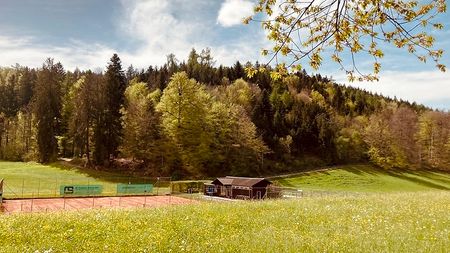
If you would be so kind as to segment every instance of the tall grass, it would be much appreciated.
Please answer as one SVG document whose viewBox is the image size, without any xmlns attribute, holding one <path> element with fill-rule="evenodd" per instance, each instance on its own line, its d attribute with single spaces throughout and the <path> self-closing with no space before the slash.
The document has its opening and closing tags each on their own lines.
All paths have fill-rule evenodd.
<svg viewBox="0 0 450 253">
<path fill-rule="evenodd" d="M 153 209 L 117 210 L 93 210 L 78 212 L 6 215 L 0 216 L 0 252 L 180 252 L 184 251 L 189 252 L 446 252 L 450 247 L 450 192 L 437 191 L 421 193 L 369 194 L 365 196 L 331 197 L 317 197 L 294 200 L 279 200 L 254 202 L 208 203 Z"/>
</svg>

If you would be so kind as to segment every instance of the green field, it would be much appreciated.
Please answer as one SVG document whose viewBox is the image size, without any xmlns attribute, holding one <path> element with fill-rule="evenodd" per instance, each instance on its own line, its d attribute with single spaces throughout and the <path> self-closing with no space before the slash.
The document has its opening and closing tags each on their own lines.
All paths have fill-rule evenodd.
<svg viewBox="0 0 450 253">
<path fill-rule="evenodd" d="M 80 169 L 75 167 L 63 166 L 61 164 L 45 165 L 34 163 L 10 162 L 0 161 L 0 178 L 5 178 L 4 197 L 9 198 L 34 197 L 46 197 L 59 196 L 59 189 L 61 185 L 103 185 L 103 195 L 116 195 L 117 183 L 155 183 L 155 178 L 142 178 L 127 176 L 121 174 L 109 172 L 98 171 L 91 169 Z M 167 185 L 163 188 L 155 187 L 153 191 L 163 192 L 168 190 Z"/>
<path fill-rule="evenodd" d="M 423 171 L 404 171 L 386 170 L 374 167 L 370 165 L 355 165 L 351 166 L 344 166 L 325 171 L 305 173 L 290 177 L 273 179 L 283 186 L 298 188 L 305 190 L 332 191 L 361 192 L 392 192 L 442 190 L 450 190 L 450 173 Z"/>
<path fill-rule="evenodd" d="M 392 193 L 388 194 L 376 193 L 365 196 L 341 197 L 315 197 L 296 200 L 277 200 L 253 202 L 201 203 L 197 204 L 153 209 L 119 210 L 93 210 L 70 212 L 10 215 L 6 215 L 0 219 L 1 252 L 189 252 L 447 252 L 450 247 L 450 191 L 417 193 Z"/>
<path fill-rule="evenodd" d="M 417 252 L 447 252 L 450 247 L 450 174 L 434 172 L 414 171 L 395 172 L 382 170 L 368 165 L 358 165 L 335 168 L 327 171 L 305 173 L 290 177 L 276 179 L 277 184 L 312 191 L 327 191 L 351 193 L 317 195 L 291 200 L 244 201 L 223 203 L 213 202 L 201 202 L 192 205 L 167 207 L 152 209 L 113 210 L 89 210 L 70 212 L 43 213 L 3 215 L 0 219 L 0 252 L 182 252 Z M 62 182 L 75 183 L 102 184 L 107 189 L 115 191 L 117 182 L 130 179 L 116 174 L 75 168 L 62 168 L 58 166 L 46 166 L 33 163 L 20 163 L 0 162 L 0 174 L 15 191 L 20 191 L 24 177 L 27 192 L 35 192 L 40 189 L 41 194 L 48 193 Z"/>
</svg>

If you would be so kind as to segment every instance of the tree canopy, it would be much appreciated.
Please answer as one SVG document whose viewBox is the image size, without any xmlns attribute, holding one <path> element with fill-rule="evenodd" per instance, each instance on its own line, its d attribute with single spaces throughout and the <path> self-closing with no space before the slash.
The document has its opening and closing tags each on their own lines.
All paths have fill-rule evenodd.
<svg viewBox="0 0 450 253">
<path fill-rule="evenodd" d="M 64 71 L 62 64 L 49 59 L 39 68 L 35 69 L 19 66 L 0 68 L 0 160 L 52 162 L 59 157 L 73 158 L 86 166 L 115 167 L 151 175 L 195 178 L 229 175 L 257 176 L 284 173 L 321 166 L 346 163 L 370 162 L 385 169 L 424 168 L 450 170 L 450 114 L 396 98 L 386 97 L 359 89 L 337 84 L 320 75 L 310 76 L 303 70 L 275 80 L 270 75 L 271 67 L 248 78 L 243 71 L 243 65 L 261 68 L 259 63 L 236 63 L 231 66 L 214 66 L 209 50 L 202 50 L 200 55 L 193 49 L 187 62 L 177 60 L 174 55 L 169 55 L 167 63 L 162 66 L 150 66 L 146 69 L 137 69 L 131 66 L 123 73 L 119 57 L 114 54 L 105 71 L 98 73 L 87 70 Z"/>
<path fill-rule="evenodd" d="M 310 0 L 306 1 L 284 0 L 259 0 L 254 11 L 254 15 L 245 19 L 245 23 L 252 21 L 261 22 L 262 28 L 266 31 L 268 40 L 274 43 L 273 48 L 266 48 L 262 50 L 262 55 L 271 55 L 268 64 L 275 62 L 276 68 L 272 73 L 272 78 L 279 78 L 290 70 L 294 72 L 302 69 L 305 61 L 315 70 L 319 69 L 323 61 L 325 55 L 335 62 L 346 73 L 349 80 L 377 80 L 381 68 L 380 59 L 385 56 L 382 46 L 386 44 L 391 44 L 398 48 L 405 49 L 422 61 L 433 60 L 438 69 L 445 72 L 446 66 L 440 62 L 444 50 L 434 48 L 435 39 L 432 33 L 433 28 L 439 30 L 443 28 L 442 24 L 434 21 L 437 15 L 446 11 L 446 0 L 421 1 L 367 0 Z M 367 73 L 359 69 L 356 57 L 360 54 L 365 54 L 372 59 L 372 73 Z M 254 68 L 248 68 L 247 73 L 251 76 L 258 70 Z"/>
</svg>

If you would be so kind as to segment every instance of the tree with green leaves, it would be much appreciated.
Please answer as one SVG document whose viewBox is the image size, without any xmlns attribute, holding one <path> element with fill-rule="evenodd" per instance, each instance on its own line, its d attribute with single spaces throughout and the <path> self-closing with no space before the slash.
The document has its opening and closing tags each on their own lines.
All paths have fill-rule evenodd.
<svg viewBox="0 0 450 253">
<path fill-rule="evenodd" d="M 435 168 L 446 169 L 450 169 L 449 164 L 447 147 L 450 136 L 450 115 L 447 113 L 429 111 L 422 114 L 419 118 L 419 123 L 417 137 L 420 148 L 420 157 L 423 164 Z"/>
<path fill-rule="evenodd" d="M 265 144 L 261 137 L 257 132 L 257 129 L 251 118 L 257 100 L 261 96 L 259 88 L 246 82 L 241 79 L 237 79 L 233 84 L 216 88 L 213 92 L 216 98 L 209 112 L 206 122 L 209 127 L 209 131 L 211 134 L 211 159 L 208 163 L 208 170 L 205 174 L 212 175 L 225 174 L 229 173 L 235 175 L 250 175 L 261 174 L 263 156 L 271 151 Z"/>
<path fill-rule="evenodd" d="M 129 87 L 125 90 L 125 105 L 123 111 L 123 124 L 124 130 L 123 143 L 121 147 L 121 152 L 127 157 L 132 157 L 133 159 L 142 160 L 147 165 L 151 163 L 158 166 L 164 166 L 166 155 L 169 151 L 165 149 L 167 141 L 162 133 L 161 122 L 161 114 L 155 110 L 155 106 L 158 101 L 159 89 L 151 93 L 145 83 L 132 80 Z"/>
<path fill-rule="evenodd" d="M 360 80 L 377 80 L 381 68 L 380 59 L 385 56 L 381 46 L 385 44 L 390 44 L 406 50 L 424 62 L 429 58 L 434 61 L 438 69 L 445 72 L 445 66 L 440 61 L 444 50 L 434 48 L 435 39 L 430 29 L 439 30 L 443 28 L 443 24 L 435 22 L 435 17 L 446 11 L 446 0 L 433 0 L 426 3 L 419 1 L 397 1 L 391 0 L 383 1 L 363 0 L 359 1 L 341 0 L 326 1 L 322 0 L 295 1 L 291 0 L 259 0 L 255 7 L 254 15 L 245 19 L 244 23 L 255 21 L 261 22 L 262 27 L 267 33 L 267 39 L 275 44 L 272 48 L 263 49 L 262 54 L 271 56 L 268 64 L 275 62 L 276 68 L 272 73 L 272 77 L 276 79 L 286 74 L 291 70 L 295 72 L 302 70 L 302 62 L 306 61 L 314 70 L 318 70 L 323 61 L 323 55 L 329 56 L 347 74 L 349 81 Z M 360 54 L 365 54 L 373 58 L 373 72 L 368 74 L 358 68 L 356 57 Z M 248 68 L 247 73 L 252 77 L 258 70 L 254 68 Z"/>
<path fill-rule="evenodd" d="M 126 79 L 122 68 L 121 61 L 117 54 L 114 54 L 110 60 L 105 74 L 104 81 L 101 92 L 105 93 L 104 94 L 102 107 L 98 107 L 98 119 L 96 127 L 98 128 L 95 132 L 97 136 L 95 137 L 96 145 L 96 162 L 102 164 L 108 161 L 112 158 L 117 157 L 118 153 L 118 148 L 122 139 L 122 114 L 121 109 L 124 104 L 125 97 L 124 93 L 126 88 Z"/>
<path fill-rule="evenodd" d="M 402 108 L 397 108 L 396 103 L 390 103 L 382 110 L 379 113 L 373 114 L 369 117 L 369 121 L 364 131 L 364 139 L 368 146 L 368 155 L 370 160 L 375 164 L 386 169 L 399 168 L 406 168 L 416 161 L 414 161 L 414 143 L 411 143 L 410 139 L 414 138 L 414 133 L 415 125 L 417 122 L 413 112 L 407 112 Z M 406 126 L 410 129 L 404 129 L 400 126 Z M 410 147 L 407 145 L 413 145 Z"/>
<path fill-rule="evenodd" d="M 33 107 L 37 122 L 37 139 L 39 155 L 39 161 L 43 163 L 47 163 L 56 159 L 58 146 L 56 136 L 60 134 L 61 112 L 62 103 L 61 102 L 61 83 L 64 77 L 64 70 L 61 63 L 55 63 L 54 60 L 49 58 L 44 63 L 41 70 L 38 72 L 36 85 L 33 98 L 34 102 Z"/>
<path fill-rule="evenodd" d="M 157 106 L 157 110 L 162 113 L 162 126 L 170 141 L 174 143 L 181 155 L 181 159 L 187 170 L 191 173 L 197 175 L 203 168 L 202 161 L 205 161 L 208 156 L 210 138 L 208 134 L 205 122 L 211 103 L 211 97 L 206 91 L 204 87 L 193 79 L 189 79 L 185 72 L 180 72 L 173 75 L 170 82 L 164 91 L 160 102 Z"/>
<path fill-rule="evenodd" d="M 337 125 L 338 130 L 335 141 L 337 156 L 340 162 L 360 162 L 365 160 L 366 156 L 367 146 L 363 138 L 364 129 L 367 125 L 368 121 L 367 117 L 363 116 L 358 116 L 354 118 L 339 116 L 335 116 L 335 121 Z"/>
<path fill-rule="evenodd" d="M 72 111 L 69 120 L 69 133 L 72 139 L 74 150 L 74 155 L 82 156 L 86 154 L 86 163 L 87 165 L 91 164 L 91 147 L 92 129 L 94 125 L 95 106 L 94 95 L 94 90 L 95 86 L 102 82 L 102 77 L 90 71 L 87 71 L 71 88 L 69 98 L 72 100 L 68 103 Z"/>
</svg>

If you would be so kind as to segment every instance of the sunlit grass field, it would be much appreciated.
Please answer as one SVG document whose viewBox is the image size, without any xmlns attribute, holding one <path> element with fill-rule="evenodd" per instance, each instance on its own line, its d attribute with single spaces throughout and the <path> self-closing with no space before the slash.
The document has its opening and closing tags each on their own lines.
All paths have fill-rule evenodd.
<svg viewBox="0 0 450 253">
<path fill-rule="evenodd" d="M 325 171 L 305 173 L 290 177 L 274 179 L 281 185 L 306 190 L 333 191 L 360 192 L 392 192 L 442 190 L 450 190 L 450 174 L 442 172 L 422 171 L 416 171 L 410 170 L 406 171 L 390 170 L 385 170 L 369 165 L 348 165 Z"/>
<path fill-rule="evenodd" d="M 6 215 L 0 217 L 0 235 L 1 241 L 0 252 L 447 252 L 450 247 L 450 191 L 434 191 L 418 193 L 393 193 L 387 194 L 377 193 L 346 197 L 314 197 L 295 200 L 273 200 L 269 201 L 213 203 L 203 202 L 198 204 L 152 209 L 118 210 L 95 210 L 53 213 Z"/>
<path fill-rule="evenodd" d="M 82 169 L 70 166 L 63 166 L 59 164 L 44 165 L 36 163 L 12 162 L 0 161 L 0 180 L 2 177 L 5 181 L 4 192 L 4 197 L 9 198 L 34 197 L 52 197 L 61 195 L 59 190 L 61 185 L 102 185 L 104 195 L 112 195 L 116 194 L 118 183 L 155 183 L 154 179 L 133 177 L 117 173 L 100 171 L 84 168 Z M 155 191 L 168 191 L 167 185 L 160 189 L 155 187 Z"/>
<path fill-rule="evenodd" d="M 313 191 L 342 191 L 360 194 L 334 194 L 322 196 L 317 195 L 290 200 L 244 201 L 223 203 L 213 202 L 201 202 L 191 205 L 150 209 L 112 210 L 102 209 L 67 212 L 0 215 L 0 252 L 236 252 L 447 252 L 450 247 L 450 175 L 445 173 L 416 171 L 395 172 L 382 170 L 366 165 L 342 167 L 328 171 L 307 173 L 292 177 L 275 179 L 278 184 Z M 58 194 L 54 187 L 64 183 L 93 184 L 102 184 L 107 191 L 115 191 L 117 182 L 131 180 L 118 174 L 57 166 L 50 166 L 33 163 L 20 163 L 0 162 L 0 178 L 5 178 L 16 192 L 20 192 L 22 184 L 26 185 L 24 193 L 40 190 L 40 194 Z"/>
<path fill-rule="evenodd" d="M 277 184 L 307 191 L 334 191 L 357 192 L 401 192 L 437 190 L 450 190 L 450 173 L 423 171 L 389 171 L 377 168 L 370 165 L 348 165 L 325 171 L 304 173 L 291 177 L 273 179 Z M 73 184 L 92 185 L 98 184 L 103 186 L 104 195 L 112 195 L 116 193 L 117 183 L 156 183 L 151 179 L 145 179 L 127 176 L 118 173 L 98 171 L 97 170 L 64 166 L 60 164 L 44 165 L 36 163 L 8 162 L 0 161 L 0 178 L 5 178 L 5 198 L 59 196 L 59 185 Z M 167 186 L 160 185 L 163 187 L 154 189 L 163 192 L 168 192 Z"/>
</svg>

